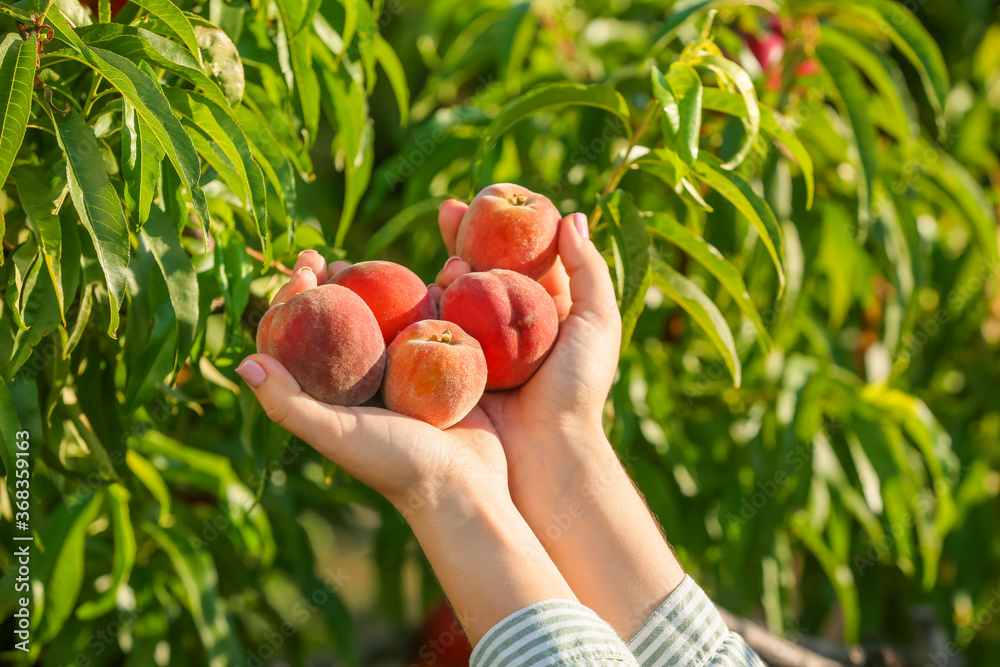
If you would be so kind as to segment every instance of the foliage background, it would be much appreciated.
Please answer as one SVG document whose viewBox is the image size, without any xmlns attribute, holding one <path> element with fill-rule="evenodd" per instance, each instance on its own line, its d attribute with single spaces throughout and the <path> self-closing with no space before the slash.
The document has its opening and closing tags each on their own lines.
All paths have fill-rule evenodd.
<svg viewBox="0 0 1000 667">
<path fill-rule="evenodd" d="M 612 265 L 631 336 L 606 413 L 608 432 L 688 570 L 725 606 L 791 638 L 907 644 L 927 661 L 944 660 L 938 631 L 975 665 L 1000 661 L 998 491 L 1000 301 L 996 300 L 1000 14 L 990 1 L 846 2 L 443 1 L 277 0 L 273 3 L 151 0 L 86 8 L 75 0 L 1 4 L 0 95 L 6 109 L 1 137 L 4 298 L 0 307 L 0 416 L 4 472 L 12 471 L 15 430 L 32 434 L 33 653 L 3 659 L 50 664 L 254 664 L 276 654 L 298 665 L 309 658 L 353 664 L 396 664 L 409 650 L 407 631 L 440 594 L 405 525 L 388 504 L 270 424 L 234 375 L 269 299 L 299 250 L 314 246 L 329 259 L 383 257 L 404 262 L 429 281 L 446 258 L 434 222 L 437 203 L 449 195 L 469 199 L 484 183 L 513 180 L 551 197 L 562 211 L 585 210 Z M 13 475 L 2 490 L 0 613 L 4 637 L 13 632 Z M 774 31 L 777 16 L 785 37 L 781 62 L 765 70 L 746 43 Z M 37 35 L 17 31 L 41 11 L 56 33 L 34 64 Z"/>
</svg>

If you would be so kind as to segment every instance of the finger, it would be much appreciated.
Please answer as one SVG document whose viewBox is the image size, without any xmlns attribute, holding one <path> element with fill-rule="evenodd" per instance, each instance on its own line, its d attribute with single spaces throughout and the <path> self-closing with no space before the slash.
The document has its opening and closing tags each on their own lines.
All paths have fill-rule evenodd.
<svg viewBox="0 0 1000 667">
<path fill-rule="evenodd" d="M 267 415 L 270 419 L 325 454 L 333 449 L 325 443 L 340 440 L 354 431 L 357 420 L 350 408 L 341 408 L 321 403 L 304 392 L 289 371 L 275 358 L 262 354 L 255 354 L 247 357 L 236 370 L 253 392 Z"/>
<path fill-rule="evenodd" d="M 326 261 L 316 250 L 308 249 L 300 252 L 293 268 L 293 273 L 299 269 L 305 267 L 309 267 L 315 274 L 317 278 L 317 284 L 322 284 L 326 283 L 327 273 Z"/>
<path fill-rule="evenodd" d="M 552 268 L 543 276 L 538 281 L 549 293 L 555 303 L 559 321 L 562 322 L 568 315 L 572 302 L 570 297 L 569 278 L 561 260 L 557 257 L 556 261 Z"/>
<path fill-rule="evenodd" d="M 608 265 L 589 237 L 586 216 L 580 212 L 562 219 L 559 237 L 559 254 L 568 276 L 570 294 L 572 301 L 569 314 L 587 321 L 599 329 L 604 329 L 610 325 L 620 327 L 620 319 Z"/>
<path fill-rule="evenodd" d="M 471 265 L 467 262 L 458 257 L 454 256 L 449 258 L 435 279 L 435 284 L 445 290 L 454 280 L 463 275 L 472 271 Z"/>
<path fill-rule="evenodd" d="M 327 271 L 328 277 L 327 282 L 332 282 L 336 275 L 352 265 L 348 262 L 339 260 L 330 263 Z"/>
<path fill-rule="evenodd" d="M 407 456 L 400 451 L 399 443 L 416 439 L 413 433 L 414 425 L 431 428 L 410 418 L 377 408 L 333 406 L 319 401 L 306 394 L 292 375 L 277 359 L 264 354 L 253 354 L 244 359 L 236 371 L 244 380 L 270 419 L 313 447 L 319 453 L 337 464 L 354 477 L 383 493 L 403 481 L 413 468 Z"/>
<path fill-rule="evenodd" d="M 289 282 L 280 288 L 272 300 L 270 305 L 273 306 L 286 301 L 292 297 L 306 290 L 317 286 L 318 283 L 316 275 L 310 267 L 306 266 L 298 269 L 293 275 Z"/>
<path fill-rule="evenodd" d="M 455 199 L 450 199 L 443 202 L 439 208 L 439 215 L 438 220 L 442 238 L 448 251 L 451 255 L 455 254 L 456 244 L 459 225 L 468 207 L 465 203 Z"/>
<path fill-rule="evenodd" d="M 443 289 L 438 285 L 434 283 L 428 285 L 428 292 L 439 310 L 441 297 L 443 293 Z"/>
</svg>

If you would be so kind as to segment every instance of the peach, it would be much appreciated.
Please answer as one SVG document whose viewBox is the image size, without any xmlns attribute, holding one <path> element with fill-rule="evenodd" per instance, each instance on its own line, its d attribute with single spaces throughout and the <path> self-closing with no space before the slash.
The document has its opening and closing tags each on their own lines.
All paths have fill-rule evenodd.
<svg viewBox="0 0 1000 667">
<path fill-rule="evenodd" d="M 262 317 L 258 325 L 256 336 L 257 352 L 270 355 L 270 331 L 275 315 L 282 304 L 278 303 L 269 308 Z"/>
<path fill-rule="evenodd" d="M 284 365 L 300 384 L 302 390 L 318 400 L 331 404 L 349 406 L 361 404 L 371 398 L 378 390 L 381 383 L 385 364 L 384 345 L 378 323 L 366 303 L 352 291 L 338 285 L 322 285 L 297 294 L 269 312 L 276 311 L 265 333 L 268 338 L 264 350 Z"/>
<path fill-rule="evenodd" d="M 561 217 L 559 212 L 548 198 L 515 184 L 502 183 L 488 186 L 477 194 L 470 204 L 459 226 L 456 245 L 457 254 L 471 265 L 474 271 L 501 269 L 513 270 L 535 279 L 541 278 L 553 265 L 557 256 L 557 234 Z"/>
<path fill-rule="evenodd" d="M 388 346 L 399 332 L 414 322 L 437 317 L 437 307 L 422 280 L 406 267 L 387 261 L 367 261 L 350 266 L 331 277 L 327 283 L 346 287 L 361 297 L 369 307 L 377 320 L 383 336 L 384 344 Z"/>
<path fill-rule="evenodd" d="M 437 320 L 424 320 L 410 325 L 400 332 L 388 348 L 382 393 L 387 409 L 419 419 L 442 429 L 448 428 L 463 419 L 477 404 L 485 389 L 487 378 L 487 362 L 480 344 L 454 323 Z"/>
<path fill-rule="evenodd" d="M 488 271 L 463 274 L 446 288 L 441 298 L 441 319 L 457 324 L 479 342 L 485 355 L 488 371 L 486 390 L 498 390 L 515 388 L 527 381 L 543 361 L 554 343 L 558 330 L 558 319 L 555 305 L 551 297 L 539 283 L 517 272 L 497 269 Z"/>
</svg>

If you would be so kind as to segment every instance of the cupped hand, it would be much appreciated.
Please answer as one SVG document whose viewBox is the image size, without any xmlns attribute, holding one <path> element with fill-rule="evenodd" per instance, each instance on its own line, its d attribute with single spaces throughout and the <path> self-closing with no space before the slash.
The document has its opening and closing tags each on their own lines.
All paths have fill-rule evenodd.
<svg viewBox="0 0 1000 667">
<path fill-rule="evenodd" d="M 296 380 L 278 360 L 263 354 L 252 354 L 236 370 L 249 386 L 270 418 L 356 478 L 380 492 L 406 516 L 434 505 L 444 494 L 461 493 L 470 488 L 501 488 L 506 486 L 505 456 L 490 420 L 478 406 L 460 423 L 444 431 L 423 422 L 381 408 L 335 406 L 317 401 L 303 391 Z M 299 254 L 290 281 L 278 290 L 270 305 L 282 303 L 297 294 L 322 283 L 348 264 L 341 262 L 327 263 L 317 252 L 309 250 Z"/>
<path fill-rule="evenodd" d="M 575 442 L 591 442 L 595 433 L 601 435 L 603 408 L 616 371 L 621 337 L 621 322 L 607 263 L 588 237 L 586 215 L 575 213 L 561 219 L 558 242 L 559 258 L 551 270 L 539 281 L 553 297 L 561 322 L 559 333 L 552 351 L 538 370 L 526 384 L 514 390 L 486 394 L 480 403 L 498 432 L 508 457 L 511 491 L 517 503 L 520 489 L 540 481 L 539 474 L 548 477 L 554 469 L 566 470 L 565 448 Z M 450 253 L 454 253 L 458 227 L 467 205 L 457 200 L 447 200 L 439 208 L 439 224 L 443 239 Z M 454 256 L 439 273 L 435 283 L 444 289 L 460 275 L 471 270 L 469 264 Z"/>
</svg>

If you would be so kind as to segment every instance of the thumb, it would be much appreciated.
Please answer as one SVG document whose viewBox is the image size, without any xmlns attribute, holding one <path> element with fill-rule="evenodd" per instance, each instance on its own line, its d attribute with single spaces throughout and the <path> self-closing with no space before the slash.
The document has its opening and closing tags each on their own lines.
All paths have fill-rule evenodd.
<svg viewBox="0 0 1000 667">
<path fill-rule="evenodd" d="M 568 316 L 584 320 L 603 331 L 611 327 L 620 329 L 620 318 L 608 264 L 589 238 L 586 216 L 580 212 L 565 217 L 561 222 L 558 241 L 559 255 L 569 279 L 569 289 L 572 302 Z"/>
</svg>

